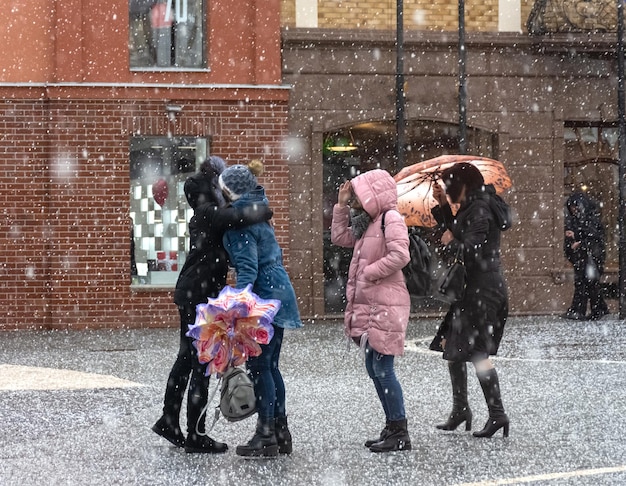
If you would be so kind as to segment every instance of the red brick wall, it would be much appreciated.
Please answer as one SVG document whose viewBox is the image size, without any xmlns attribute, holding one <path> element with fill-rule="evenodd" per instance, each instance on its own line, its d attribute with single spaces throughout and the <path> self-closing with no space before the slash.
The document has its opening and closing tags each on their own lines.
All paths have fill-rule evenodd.
<svg viewBox="0 0 626 486">
<path fill-rule="evenodd" d="M 37 102 L 15 103 L 4 102 L 1 106 L 0 127 L 0 195 L 2 207 L 2 228 L 0 238 L 3 255 L 0 259 L 0 297 L 6 327 L 18 327 L 25 321 L 45 323 L 48 318 L 47 295 L 47 284 L 49 240 L 46 215 L 48 210 L 47 194 L 49 189 L 46 134 L 48 123 L 42 104 Z"/>
<path fill-rule="evenodd" d="M 10 8 L 4 9 L 0 26 L 0 43 L 7 47 L 0 58 L 0 82 L 94 82 L 139 83 L 158 82 L 188 84 L 266 84 L 279 85 L 281 78 L 280 28 L 280 0 L 213 0 L 205 2 L 207 30 L 208 70 L 134 71 L 129 70 L 128 33 L 129 29 L 128 0 L 11 0 Z"/>
<path fill-rule="evenodd" d="M 183 101 L 184 109 L 172 125 L 165 116 L 163 101 L 135 100 L 96 101 L 73 99 L 8 99 L 0 101 L 0 179 L 3 230 L 0 234 L 3 257 L 0 261 L 0 304 L 4 310 L 0 329 L 40 328 L 61 329 L 177 326 L 179 316 L 167 290 L 132 290 L 130 286 L 128 209 L 129 205 L 129 138 L 134 135 L 165 135 L 170 131 L 175 135 L 211 136 L 211 153 L 224 157 L 230 163 L 244 163 L 253 158 L 263 159 L 267 173 L 260 179 L 267 189 L 274 211 L 278 237 L 288 259 L 289 232 L 287 207 L 288 195 L 288 170 L 283 144 L 287 131 L 287 105 L 285 100 L 239 101 Z"/>
</svg>

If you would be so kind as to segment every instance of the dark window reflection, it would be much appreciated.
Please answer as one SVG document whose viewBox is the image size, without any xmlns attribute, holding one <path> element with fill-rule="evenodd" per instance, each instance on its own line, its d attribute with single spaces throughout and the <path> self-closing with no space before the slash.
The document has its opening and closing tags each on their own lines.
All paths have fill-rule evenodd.
<svg viewBox="0 0 626 486">
<path fill-rule="evenodd" d="M 129 40 L 130 68 L 201 68 L 206 67 L 205 58 L 205 9 L 203 0 L 129 0 Z"/>
<path fill-rule="evenodd" d="M 377 168 L 385 169 L 393 175 L 400 170 L 396 165 L 396 131 L 395 122 L 370 122 L 356 125 L 324 134 L 323 157 L 323 198 L 322 205 L 323 213 L 325 300 L 325 312 L 330 313 L 340 313 L 345 309 L 345 288 L 352 251 L 332 245 L 330 241 L 330 230 L 333 206 L 336 202 L 339 184 L 363 172 Z M 445 154 L 458 153 L 458 130 L 457 125 L 439 122 L 417 121 L 409 124 L 407 128 L 407 145 L 405 153 L 406 166 Z M 495 134 L 480 130 L 470 128 L 467 135 L 468 141 L 468 153 L 496 158 L 497 139 Z M 430 299 L 422 299 L 413 303 L 414 310 L 420 309 L 439 308 L 441 304 Z M 431 245 L 432 230 L 421 231 L 425 240 Z"/>
</svg>

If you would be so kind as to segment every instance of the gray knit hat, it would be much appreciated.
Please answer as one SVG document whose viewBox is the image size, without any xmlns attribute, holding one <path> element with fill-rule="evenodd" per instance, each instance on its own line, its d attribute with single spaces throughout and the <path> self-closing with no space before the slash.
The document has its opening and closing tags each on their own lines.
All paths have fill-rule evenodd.
<svg viewBox="0 0 626 486">
<path fill-rule="evenodd" d="M 226 194 L 230 200 L 234 201 L 238 199 L 243 195 L 255 189 L 258 184 L 256 177 L 246 165 L 234 165 L 226 168 L 219 177 L 219 183 L 221 188 Z"/>
</svg>

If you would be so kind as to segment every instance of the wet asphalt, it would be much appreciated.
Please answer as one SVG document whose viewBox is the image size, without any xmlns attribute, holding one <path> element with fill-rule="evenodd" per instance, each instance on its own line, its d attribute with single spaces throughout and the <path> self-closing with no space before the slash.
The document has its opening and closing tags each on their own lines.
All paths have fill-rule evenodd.
<svg viewBox="0 0 626 486">
<path fill-rule="evenodd" d="M 408 330 L 406 355 L 396 360 L 396 372 L 403 386 L 413 450 L 375 455 L 362 445 L 366 439 L 377 436 L 384 423 L 384 415 L 354 345 L 348 351 L 339 321 L 308 321 L 303 329 L 286 333 L 281 364 L 286 383 L 290 428 L 294 438 L 294 454 L 270 460 L 237 458 L 234 446 L 247 441 L 253 433 L 255 418 L 236 423 L 219 421 L 211 435 L 229 444 L 230 450 L 224 455 L 185 454 L 149 430 L 160 414 L 164 386 L 177 349 L 177 329 L 72 331 L 13 331 L 0 333 L 0 381 L 4 384 L 0 391 L 0 485 L 464 485 L 626 485 L 626 323 L 610 315 L 599 321 L 580 322 L 551 317 L 510 317 L 496 362 L 504 404 L 511 421 L 510 437 L 503 439 L 501 431 L 491 439 L 477 439 L 463 429 L 444 433 L 433 426 L 447 417 L 451 406 L 451 394 L 445 361 L 426 348 L 438 324 L 438 319 L 412 320 Z M 475 375 L 469 374 L 469 397 L 474 416 L 474 431 L 483 427 L 488 411 Z M 24 376 L 24 366 L 30 367 L 30 381 Z M 84 373 L 81 379 L 67 371 Z"/>
</svg>

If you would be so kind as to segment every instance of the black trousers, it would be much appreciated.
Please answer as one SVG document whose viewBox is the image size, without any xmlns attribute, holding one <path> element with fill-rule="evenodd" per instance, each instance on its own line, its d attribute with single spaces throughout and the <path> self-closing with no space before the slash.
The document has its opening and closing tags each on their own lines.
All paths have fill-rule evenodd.
<svg viewBox="0 0 626 486">
<path fill-rule="evenodd" d="M 574 294 L 570 310 L 584 316 L 586 314 L 587 304 L 589 303 L 591 315 L 606 311 L 607 306 L 602 295 L 600 283 L 598 279 L 588 279 L 585 268 L 579 269 L 575 267 L 574 278 Z"/>
<path fill-rule="evenodd" d="M 205 433 L 205 422 L 206 414 L 202 412 L 207 403 L 209 378 L 205 376 L 206 365 L 198 362 L 196 349 L 193 345 L 193 340 L 185 335 L 188 330 L 188 325 L 194 323 L 196 317 L 195 304 L 179 305 L 180 321 L 180 341 L 178 354 L 170 372 L 165 391 L 163 415 L 172 418 L 177 424 L 185 392 L 188 385 L 187 410 L 187 432 L 193 434 L 196 430 L 201 433 Z"/>
</svg>

